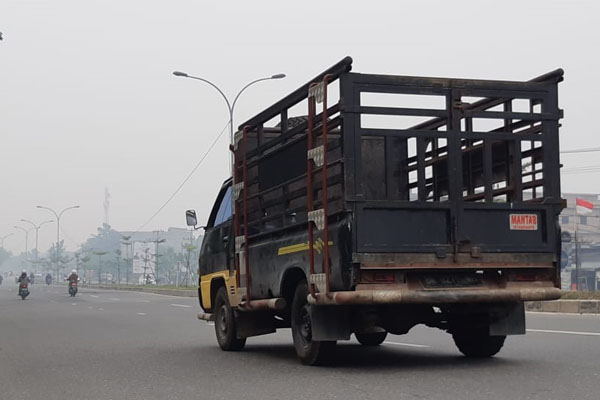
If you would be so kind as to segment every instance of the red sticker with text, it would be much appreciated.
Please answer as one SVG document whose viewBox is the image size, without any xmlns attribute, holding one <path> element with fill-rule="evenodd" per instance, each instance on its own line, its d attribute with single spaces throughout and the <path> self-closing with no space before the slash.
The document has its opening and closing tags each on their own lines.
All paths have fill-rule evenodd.
<svg viewBox="0 0 600 400">
<path fill-rule="evenodd" d="M 509 214 L 510 224 L 510 230 L 538 230 L 538 218 L 537 214 Z"/>
</svg>

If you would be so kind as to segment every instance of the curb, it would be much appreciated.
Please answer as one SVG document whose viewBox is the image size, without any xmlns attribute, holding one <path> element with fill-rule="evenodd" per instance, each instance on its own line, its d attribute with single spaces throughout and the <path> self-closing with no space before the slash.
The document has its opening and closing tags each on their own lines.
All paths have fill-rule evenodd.
<svg viewBox="0 0 600 400">
<path fill-rule="evenodd" d="M 559 313 L 586 314 L 600 314 L 600 300 L 554 300 L 552 301 L 533 301 L 525 303 L 525 310 L 538 312 Z"/>
<path fill-rule="evenodd" d="M 149 293 L 165 295 L 183 297 L 198 297 L 198 293 L 197 290 L 171 289 L 150 288 L 144 287 L 124 287 L 104 285 L 80 285 L 83 287 L 93 289 L 121 290 L 124 291 L 132 291 Z"/>
</svg>

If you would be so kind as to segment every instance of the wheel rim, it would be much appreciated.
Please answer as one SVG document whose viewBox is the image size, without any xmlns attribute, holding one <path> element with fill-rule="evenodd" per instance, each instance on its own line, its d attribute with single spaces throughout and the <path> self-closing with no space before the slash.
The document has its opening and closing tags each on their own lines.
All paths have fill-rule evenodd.
<svg viewBox="0 0 600 400">
<path fill-rule="evenodd" d="M 217 318 L 218 326 L 217 326 L 219 334 L 222 336 L 220 337 L 226 337 L 227 333 L 228 320 L 227 311 L 226 305 L 222 305 L 219 309 L 218 317 Z"/>
<path fill-rule="evenodd" d="M 308 303 L 300 309 L 298 321 L 297 320 L 298 325 L 298 329 L 302 343 L 305 348 L 309 346 L 312 340 L 312 328 L 309 309 Z"/>
</svg>

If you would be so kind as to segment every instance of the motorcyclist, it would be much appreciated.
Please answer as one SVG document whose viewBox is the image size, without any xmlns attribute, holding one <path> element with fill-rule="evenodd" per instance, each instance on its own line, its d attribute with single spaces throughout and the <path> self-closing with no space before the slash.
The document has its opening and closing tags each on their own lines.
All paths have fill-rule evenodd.
<svg viewBox="0 0 600 400">
<path fill-rule="evenodd" d="M 35 276 L 33 272 L 29 274 L 29 280 L 30 284 L 34 285 L 32 284 L 34 284 Z"/>
<path fill-rule="evenodd" d="M 20 285 L 24 283 L 29 283 L 29 278 L 27 274 L 26 270 L 23 270 L 20 276 L 18 277 L 17 282 Z"/>
<path fill-rule="evenodd" d="M 48 273 L 45 278 L 45 280 L 48 286 L 49 285 L 50 285 L 52 281 L 52 275 L 49 273 Z"/>
<path fill-rule="evenodd" d="M 74 268 L 71 272 L 70 276 L 66 279 L 69 283 L 69 287 L 71 287 L 73 284 L 78 282 L 78 277 L 77 272 Z"/>
</svg>

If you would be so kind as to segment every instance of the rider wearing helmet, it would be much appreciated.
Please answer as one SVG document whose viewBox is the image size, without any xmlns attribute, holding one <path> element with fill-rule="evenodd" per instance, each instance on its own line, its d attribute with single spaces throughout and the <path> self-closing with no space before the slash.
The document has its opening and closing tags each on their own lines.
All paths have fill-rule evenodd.
<svg viewBox="0 0 600 400">
<path fill-rule="evenodd" d="M 78 277 L 77 272 L 74 268 L 71 272 L 70 276 L 66 279 L 69 281 L 69 286 L 70 288 L 73 284 L 74 283 L 78 282 Z"/>
<path fill-rule="evenodd" d="M 22 270 L 22 272 L 18 279 L 17 278 L 17 283 L 20 284 L 25 283 L 29 283 L 29 278 L 27 274 L 26 270 Z"/>
</svg>

